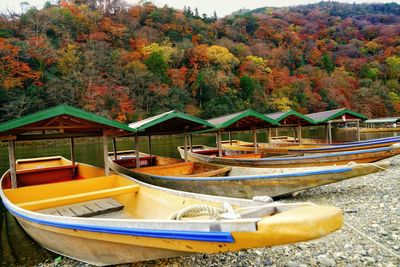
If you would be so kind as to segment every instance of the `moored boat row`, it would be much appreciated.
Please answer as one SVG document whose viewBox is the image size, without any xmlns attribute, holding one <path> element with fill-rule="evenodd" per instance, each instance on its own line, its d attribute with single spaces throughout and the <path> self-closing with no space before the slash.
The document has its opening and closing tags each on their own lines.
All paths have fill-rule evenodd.
<svg viewBox="0 0 400 267">
<path fill-rule="evenodd" d="M 273 201 L 271 197 L 283 196 L 299 191 L 386 169 L 390 165 L 385 161 L 378 161 L 399 153 L 399 146 L 387 140 L 360 142 L 358 146 L 386 143 L 382 146 L 359 150 L 350 150 L 357 145 L 342 144 L 343 151 L 308 155 L 292 155 L 266 158 L 256 149 L 256 153 L 240 155 L 224 155 L 221 143 L 221 129 L 238 130 L 267 127 L 277 124 L 271 119 L 266 119 L 252 110 L 224 118 L 217 128 L 217 148 L 193 145 L 190 132 L 213 130 L 213 124 L 191 116 L 174 111 L 161 114 L 127 126 L 84 111 L 66 106 L 59 106 L 12 121 L 0 124 L 0 139 L 9 143 L 10 170 L 2 176 L 0 195 L 5 206 L 17 219 L 28 234 L 44 247 L 63 255 L 96 265 L 107 265 L 178 256 L 190 253 L 215 253 L 297 242 L 320 237 L 340 228 L 343 221 L 342 211 L 334 207 L 303 203 L 287 204 Z M 15 141 L 27 140 L 54 139 L 69 138 L 71 142 L 71 161 L 59 156 L 33 159 L 15 160 Z M 74 137 L 101 136 L 103 141 L 104 169 L 76 162 L 74 152 Z M 150 136 L 185 133 L 185 144 L 180 149 L 182 160 L 152 155 Z M 118 151 L 115 138 L 135 136 L 135 151 Z M 149 154 L 140 153 L 138 147 L 138 136 L 148 136 Z M 113 152 L 108 152 L 108 138 L 113 138 Z"/>
</svg>

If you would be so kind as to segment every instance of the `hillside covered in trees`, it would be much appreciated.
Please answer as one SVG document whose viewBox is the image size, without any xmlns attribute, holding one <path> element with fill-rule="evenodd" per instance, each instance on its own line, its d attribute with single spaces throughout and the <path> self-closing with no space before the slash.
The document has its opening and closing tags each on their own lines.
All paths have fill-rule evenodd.
<svg viewBox="0 0 400 267">
<path fill-rule="evenodd" d="M 262 8 L 251 11 L 241 11 L 221 19 L 199 14 L 196 9 L 177 10 L 166 6 L 159 8 L 149 2 L 130 7 L 118 0 L 74 0 L 55 5 L 47 4 L 41 11 L 33 8 L 20 15 L 5 14 L 0 17 L 0 122 L 63 103 L 82 108 L 124 122 L 146 117 L 171 109 L 175 109 L 206 118 L 251 108 L 261 112 L 270 112 L 292 108 L 303 113 L 315 112 L 344 106 L 372 117 L 400 115 L 400 4 L 345 4 L 330 2 L 287 8 Z"/>
</svg>

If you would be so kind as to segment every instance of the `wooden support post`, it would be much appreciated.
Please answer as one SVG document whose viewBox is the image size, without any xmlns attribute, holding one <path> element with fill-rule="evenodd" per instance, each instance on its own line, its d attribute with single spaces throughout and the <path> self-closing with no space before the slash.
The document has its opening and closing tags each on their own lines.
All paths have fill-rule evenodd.
<svg viewBox="0 0 400 267">
<path fill-rule="evenodd" d="M 356 123 L 357 127 L 357 141 L 360 141 L 361 139 L 360 132 L 360 128 L 359 121 L 358 119 Z"/>
<path fill-rule="evenodd" d="M 270 148 L 271 146 L 272 139 L 271 136 L 272 138 L 272 133 L 271 128 L 268 128 L 268 143 Z"/>
<path fill-rule="evenodd" d="M 9 162 L 10 167 L 11 183 L 13 189 L 18 187 L 17 186 L 16 167 L 15 148 L 15 143 L 13 140 L 9 140 L 8 143 Z"/>
<path fill-rule="evenodd" d="M 148 139 L 148 153 L 151 159 L 152 153 L 152 148 L 151 141 L 151 137 L 149 134 Z"/>
<path fill-rule="evenodd" d="M 300 124 L 298 127 L 298 137 L 299 143 L 301 146 L 302 142 L 302 128 Z"/>
<path fill-rule="evenodd" d="M 327 144 L 329 142 L 328 129 L 327 130 L 328 125 L 326 125 L 324 126 L 325 130 L 325 140 Z"/>
<path fill-rule="evenodd" d="M 232 145 L 232 132 L 230 131 L 228 132 L 229 138 L 229 143 L 231 147 Z"/>
<path fill-rule="evenodd" d="M 294 140 L 295 143 L 298 142 L 297 130 L 295 126 L 293 126 Z"/>
<path fill-rule="evenodd" d="M 75 149 L 74 142 L 74 138 L 71 137 L 70 140 L 70 147 L 71 159 L 72 165 L 75 165 Z"/>
<path fill-rule="evenodd" d="M 186 163 L 188 160 L 188 135 L 186 130 L 185 128 L 184 135 L 184 159 Z"/>
<path fill-rule="evenodd" d="M 276 127 L 275 130 L 275 146 L 278 146 L 278 135 L 279 135 L 278 131 L 278 127 Z"/>
<path fill-rule="evenodd" d="M 140 151 L 139 146 L 139 138 L 136 134 L 135 137 L 135 147 L 136 163 L 136 168 L 140 168 L 140 154 L 138 153 L 140 153 L 139 149 Z"/>
<path fill-rule="evenodd" d="M 114 159 L 117 160 L 117 150 L 116 139 L 114 136 L 112 140 L 113 142 L 113 149 Z"/>
<path fill-rule="evenodd" d="M 108 157 L 108 140 L 107 136 L 104 131 L 103 134 L 103 152 L 104 162 L 105 176 L 109 176 L 110 174 L 109 164 Z"/>
<path fill-rule="evenodd" d="M 256 129 L 253 129 L 253 139 L 254 149 L 254 153 L 258 153 L 258 148 L 257 137 L 257 133 Z"/>
<path fill-rule="evenodd" d="M 332 144 L 332 126 L 330 121 L 328 121 L 328 135 L 329 139 L 328 137 L 329 141 L 329 144 Z"/>
<path fill-rule="evenodd" d="M 221 143 L 222 136 L 222 132 L 220 129 L 217 133 L 217 139 L 218 155 L 220 157 L 222 157 L 223 153 L 222 152 L 222 143 L 221 145 L 222 141 Z"/>
<path fill-rule="evenodd" d="M 190 152 L 193 152 L 193 135 L 191 134 L 189 134 L 189 140 Z"/>
</svg>

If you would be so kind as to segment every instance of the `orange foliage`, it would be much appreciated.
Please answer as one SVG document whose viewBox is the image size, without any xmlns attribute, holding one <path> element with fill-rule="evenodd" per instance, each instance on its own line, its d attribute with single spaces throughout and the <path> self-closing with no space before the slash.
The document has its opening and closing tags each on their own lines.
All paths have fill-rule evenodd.
<svg viewBox="0 0 400 267">
<path fill-rule="evenodd" d="M 25 81 L 30 80 L 34 82 L 38 82 L 41 76 L 39 71 L 32 71 L 31 67 L 27 63 L 20 61 L 19 57 L 20 49 L 19 47 L 13 45 L 8 39 L 0 38 L 0 81 L 3 87 L 7 89 L 10 89 L 19 87 L 23 87 Z"/>
<path fill-rule="evenodd" d="M 173 86 L 180 88 L 184 88 L 185 86 L 186 75 L 188 71 L 189 70 L 185 67 L 183 67 L 179 69 L 169 69 L 168 68 L 167 73 L 171 80 Z"/>
</svg>

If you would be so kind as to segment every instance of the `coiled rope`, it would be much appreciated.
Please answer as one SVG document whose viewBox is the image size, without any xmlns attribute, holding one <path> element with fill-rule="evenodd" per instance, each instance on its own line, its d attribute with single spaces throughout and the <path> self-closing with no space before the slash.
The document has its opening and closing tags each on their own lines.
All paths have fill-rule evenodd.
<svg viewBox="0 0 400 267">
<path fill-rule="evenodd" d="M 219 218 L 221 214 L 228 212 L 228 208 L 218 208 L 210 206 L 203 204 L 195 204 L 197 205 L 192 205 L 185 208 L 175 213 L 171 218 L 173 220 L 180 220 L 184 217 L 195 217 L 208 215 L 215 219 Z"/>
</svg>

